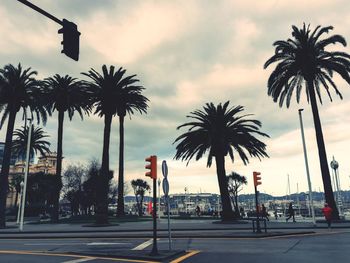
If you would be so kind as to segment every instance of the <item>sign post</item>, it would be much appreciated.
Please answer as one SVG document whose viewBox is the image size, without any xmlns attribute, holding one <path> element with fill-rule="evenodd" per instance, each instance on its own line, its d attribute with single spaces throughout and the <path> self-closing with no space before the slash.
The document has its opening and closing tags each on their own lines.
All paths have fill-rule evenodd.
<svg viewBox="0 0 350 263">
<path fill-rule="evenodd" d="M 169 193 L 169 183 L 167 178 L 168 172 L 168 168 L 165 160 L 163 160 L 162 165 L 162 173 L 164 177 L 162 184 L 162 186 L 165 197 L 167 204 L 167 209 L 168 227 L 168 235 L 169 251 L 173 250 L 172 249 L 171 235 L 170 220 L 170 210 Z"/>
</svg>

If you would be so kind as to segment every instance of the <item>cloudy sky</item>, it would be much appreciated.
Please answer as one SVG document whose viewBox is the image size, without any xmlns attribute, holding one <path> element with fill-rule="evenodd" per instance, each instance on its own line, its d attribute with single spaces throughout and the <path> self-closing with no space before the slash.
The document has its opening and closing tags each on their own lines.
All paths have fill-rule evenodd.
<svg viewBox="0 0 350 263">
<path fill-rule="evenodd" d="M 262 175 L 261 191 L 276 195 L 285 195 L 287 190 L 287 175 L 290 175 L 291 191 L 296 192 L 298 183 L 300 191 L 307 191 L 307 185 L 298 114 L 298 108 L 305 108 L 303 114 L 311 177 L 314 190 L 323 189 L 319 166 L 311 109 L 304 99 L 298 105 L 294 99 L 290 109 L 280 108 L 267 95 L 267 80 L 272 68 L 264 71 L 263 64 L 275 52 L 271 44 L 277 40 L 286 40 L 291 34 L 291 25 L 301 26 L 303 22 L 310 23 L 312 28 L 319 25 L 336 27 L 333 32 L 350 39 L 350 14 L 347 0 L 318 0 L 298 1 L 266 0 L 262 1 L 246 0 L 197 1 L 173 0 L 166 1 L 154 0 L 105 0 L 101 1 L 85 0 L 31 0 L 37 5 L 59 18 L 65 18 L 77 24 L 81 33 L 79 62 L 74 61 L 61 54 L 61 35 L 57 34 L 59 25 L 32 10 L 15 0 L 2 0 L 0 6 L 2 21 L 0 28 L 0 65 L 22 63 L 24 67 L 31 67 L 39 72 L 40 79 L 57 74 L 67 74 L 84 79 L 80 73 L 93 68 L 100 71 L 103 64 L 126 68 L 128 74 L 136 74 L 145 88 L 144 95 L 150 99 L 148 115 L 135 115 L 125 121 L 125 180 L 144 178 L 144 158 L 155 153 L 159 160 L 167 160 L 169 168 L 170 193 L 183 193 L 186 186 L 190 192 L 219 192 L 214 164 L 211 168 L 206 168 L 206 158 L 200 161 L 191 161 L 188 166 L 180 161 L 174 161 L 175 147 L 172 142 L 182 133 L 175 128 L 187 121 L 186 114 L 201 107 L 207 102 L 220 103 L 229 100 L 232 106 L 241 105 L 245 107 L 245 113 L 249 113 L 262 122 L 262 131 L 270 135 L 270 139 L 263 138 L 270 158 L 261 161 L 252 159 L 246 167 L 237 158 L 234 164 L 227 158 L 226 163 L 226 172 L 235 171 L 248 177 L 248 184 L 244 189 L 244 193 L 253 193 L 252 170 L 260 171 Z M 339 170 L 342 189 L 350 189 L 350 163 L 348 159 L 350 146 L 350 87 L 343 80 L 335 78 L 345 99 L 335 99 L 331 104 L 324 93 L 324 104 L 319 107 L 329 163 L 333 154 L 340 165 Z M 94 157 L 101 159 L 102 154 L 103 120 L 96 116 L 86 116 L 83 122 L 77 116 L 70 122 L 66 120 L 64 128 L 64 163 L 85 163 Z M 112 129 L 110 152 L 111 169 L 118 170 L 118 122 L 115 118 Z M 44 128 L 51 136 L 52 150 L 56 150 L 57 116 L 55 113 Z M 6 124 L 0 132 L 0 141 L 5 139 Z M 19 113 L 16 124 L 18 128 L 23 124 Z M 349 47 L 336 47 L 350 53 Z"/>
</svg>

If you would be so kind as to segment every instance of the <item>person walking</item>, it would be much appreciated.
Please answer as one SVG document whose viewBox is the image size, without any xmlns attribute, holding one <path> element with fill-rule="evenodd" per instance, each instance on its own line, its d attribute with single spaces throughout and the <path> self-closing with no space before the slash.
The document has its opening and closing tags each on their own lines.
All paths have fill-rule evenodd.
<svg viewBox="0 0 350 263">
<path fill-rule="evenodd" d="M 288 221 L 292 216 L 293 218 L 293 222 L 297 222 L 295 220 L 295 214 L 294 209 L 292 205 L 292 202 L 289 203 L 288 212 L 289 216 L 290 217 L 286 218 L 286 222 L 288 222 Z"/>
<path fill-rule="evenodd" d="M 262 218 L 264 218 L 268 221 L 269 221 L 268 214 L 266 210 L 266 206 L 265 208 L 264 204 L 262 204 L 262 209 L 261 207 L 262 211 Z"/>
<path fill-rule="evenodd" d="M 327 222 L 328 226 L 328 228 L 331 228 L 332 215 L 332 211 L 333 211 L 331 207 L 330 208 L 326 202 L 324 205 L 324 208 L 322 208 L 322 211 Z"/>
</svg>

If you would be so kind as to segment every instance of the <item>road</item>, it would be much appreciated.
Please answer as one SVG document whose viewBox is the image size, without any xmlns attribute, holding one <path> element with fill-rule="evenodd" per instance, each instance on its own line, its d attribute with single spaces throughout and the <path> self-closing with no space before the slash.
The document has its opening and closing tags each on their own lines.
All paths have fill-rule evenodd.
<svg viewBox="0 0 350 263">
<path fill-rule="evenodd" d="M 253 238 L 178 238 L 173 240 L 173 249 L 189 251 L 186 255 L 169 261 L 175 263 L 236 262 L 242 263 L 249 262 L 269 263 L 274 262 L 284 263 L 307 262 L 313 263 L 332 262 L 348 262 L 350 255 L 350 229 L 338 229 L 336 230 L 321 230 L 314 234 L 285 237 Z M 63 262 L 68 263 L 89 262 L 158 262 L 153 260 L 136 260 L 130 259 L 126 260 L 115 258 L 108 258 L 108 253 L 112 252 L 126 255 L 137 252 L 144 253 L 152 248 L 151 240 L 144 238 L 63 238 L 65 239 L 57 238 L 53 239 L 0 239 L 0 262 Z M 158 250 L 168 250 L 168 244 L 166 239 L 161 238 L 158 242 Z M 88 257 L 86 253 L 103 253 L 105 257 L 92 256 Z"/>
</svg>

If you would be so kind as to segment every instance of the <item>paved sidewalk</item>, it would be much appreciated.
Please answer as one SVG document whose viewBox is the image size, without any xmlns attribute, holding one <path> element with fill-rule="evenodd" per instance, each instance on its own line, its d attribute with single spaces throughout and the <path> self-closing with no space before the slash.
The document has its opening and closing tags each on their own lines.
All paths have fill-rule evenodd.
<svg viewBox="0 0 350 263">
<path fill-rule="evenodd" d="M 171 220 L 172 237 L 249 237 L 261 237 L 274 235 L 297 234 L 301 234 L 310 233 L 327 229 L 326 223 L 317 223 L 315 228 L 312 223 L 306 222 L 288 223 L 279 221 L 267 222 L 267 234 L 263 233 L 260 235 L 253 233 L 251 221 L 241 221 L 237 223 L 222 223 L 217 220 L 202 220 L 198 219 L 190 220 L 177 220 Z M 140 222 L 127 222 L 115 225 L 100 227 L 76 224 L 25 224 L 23 232 L 20 232 L 18 226 L 14 223 L 8 223 L 6 229 L 0 229 L 0 238 L 51 238 L 56 237 L 60 238 L 77 237 L 120 237 L 152 237 L 152 221 L 142 221 Z M 166 237 L 168 233 L 167 230 L 167 219 L 161 219 L 158 223 L 158 235 L 161 237 Z M 334 223 L 332 229 L 350 229 L 350 223 Z"/>
</svg>

